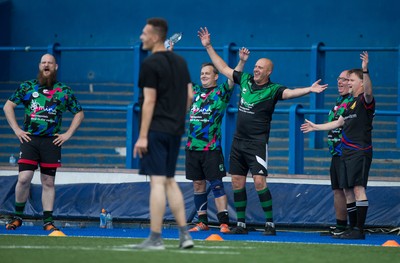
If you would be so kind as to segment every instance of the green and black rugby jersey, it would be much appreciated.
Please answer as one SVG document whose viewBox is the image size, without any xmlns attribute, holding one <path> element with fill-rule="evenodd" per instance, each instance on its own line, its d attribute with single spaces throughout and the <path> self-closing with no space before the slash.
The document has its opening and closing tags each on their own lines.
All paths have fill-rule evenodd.
<svg viewBox="0 0 400 263">
<path fill-rule="evenodd" d="M 350 102 L 353 98 L 350 94 L 347 94 L 343 96 L 340 96 L 337 98 L 335 106 L 330 110 L 328 117 L 328 122 L 334 121 L 344 114 L 345 111 Z M 337 128 L 329 131 L 328 134 L 328 144 L 329 150 L 332 156 L 336 155 L 341 156 L 342 154 L 341 146 L 342 130 L 342 126 Z"/>
<path fill-rule="evenodd" d="M 270 81 L 264 85 L 259 86 L 254 82 L 254 78 L 251 74 L 234 71 L 233 77 L 235 83 L 240 85 L 240 99 L 238 109 L 237 121 L 235 137 L 242 139 L 256 140 L 268 143 L 272 117 L 277 101 L 282 99 L 283 92 L 287 87 L 279 84 L 273 83 Z"/>
<path fill-rule="evenodd" d="M 10 96 L 9 100 L 18 105 L 22 103 L 25 109 L 24 125 L 23 130 L 32 134 L 32 135 L 45 136 L 53 136 L 61 131 L 62 115 L 67 110 L 74 114 L 82 111 L 82 107 L 76 98 L 71 88 L 60 82 L 56 82 L 52 87 L 40 86 L 37 79 L 23 82 L 17 90 Z"/>
</svg>

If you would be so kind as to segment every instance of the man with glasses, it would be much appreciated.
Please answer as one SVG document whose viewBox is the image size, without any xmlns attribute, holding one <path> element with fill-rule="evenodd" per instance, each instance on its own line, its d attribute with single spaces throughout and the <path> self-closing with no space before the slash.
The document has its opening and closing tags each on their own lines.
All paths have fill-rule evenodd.
<svg viewBox="0 0 400 263">
<path fill-rule="evenodd" d="M 347 208 L 346 199 L 343 189 L 339 187 L 340 158 L 342 154 L 341 146 L 342 126 L 328 131 L 328 142 L 329 150 L 332 156 L 331 160 L 330 171 L 331 186 L 333 191 L 335 213 L 336 215 L 336 226 L 329 228 L 329 234 L 333 236 L 339 235 L 345 232 L 347 225 L 347 214 L 349 214 L 350 224 L 351 225 L 356 223 L 355 203 L 350 203 Z M 330 110 L 328 118 L 329 122 L 337 120 L 341 116 L 342 116 L 352 98 L 351 94 L 349 93 L 348 76 L 348 70 L 343 70 L 337 79 L 337 84 L 339 96 L 336 100 L 335 106 Z"/>
</svg>

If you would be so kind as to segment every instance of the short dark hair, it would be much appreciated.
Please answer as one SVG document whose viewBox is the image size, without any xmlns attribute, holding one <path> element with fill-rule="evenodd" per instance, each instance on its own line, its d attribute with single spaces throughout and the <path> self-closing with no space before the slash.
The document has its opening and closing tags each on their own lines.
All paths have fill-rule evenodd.
<svg viewBox="0 0 400 263">
<path fill-rule="evenodd" d="M 363 80 L 363 70 L 361 69 L 352 69 L 348 71 L 348 75 L 349 75 L 353 73 L 358 77 L 359 77 L 359 79 Z"/>
<path fill-rule="evenodd" d="M 155 18 L 151 18 L 147 19 L 147 24 L 152 25 L 157 33 L 160 37 L 162 41 L 165 41 L 166 39 L 167 34 L 168 30 L 168 24 L 166 20 L 162 18 L 161 18 L 153 17 Z"/>
<path fill-rule="evenodd" d="M 213 69 L 214 74 L 219 74 L 219 71 L 218 70 L 213 63 L 209 62 L 205 63 L 204 62 L 201 66 L 201 68 L 208 66 L 211 66 Z"/>
</svg>

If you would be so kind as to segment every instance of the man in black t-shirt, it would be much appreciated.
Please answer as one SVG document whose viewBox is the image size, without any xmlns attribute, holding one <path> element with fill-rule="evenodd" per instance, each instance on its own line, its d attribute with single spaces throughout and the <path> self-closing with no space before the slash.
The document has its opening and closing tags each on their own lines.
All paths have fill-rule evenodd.
<svg viewBox="0 0 400 263">
<path fill-rule="evenodd" d="M 238 219 L 237 226 L 228 233 L 233 234 L 247 234 L 245 210 L 247 205 L 246 182 L 246 178 L 249 170 L 253 177 L 254 183 L 264 214 L 266 221 L 264 235 L 276 235 L 275 225 L 273 221 L 272 210 L 272 195 L 267 185 L 266 178 L 268 175 L 268 143 L 272 117 L 277 101 L 295 98 L 306 95 L 312 92 L 319 93 L 326 89 L 328 85 L 319 85 L 320 80 L 314 82 L 312 86 L 304 88 L 290 89 L 282 85 L 271 82 L 270 77 L 273 69 L 273 65 L 272 61 L 266 58 L 262 58 L 257 61 L 253 71 L 253 75 L 246 73 L 238 72 L 228 66 L 215 51 L 212 46 L 209 34 L 207 28 L 200 28 L 198 34 L 212 61 L 219 71 L 229 79 L 240 85 L 240 99 L 237 120 L 236 129 L 230 155 L 230 165 L 229 172 L 232 176 L 232 186 L 234 194 L 234 203 Z"/>
<path fill-rule="evenodd" d="M 134 147 L 134 157 L 140 156 L 140 169 L 139 174 L 149 175 L 151 188 L 150 199 L 150 224 L 151 232 L 148 238 L 134 248 L 139 249 L 151 249 L 158 250 L 165 249 L 161 235 L 163 220 L 167 201 L 178 225 L 180 240 L 179 247 L 184 249 L 193 247 L 194 243 L 187 229 L 184 203 L 182 193 L 174 178 L 176 165 L 180 147 L 181 137 L 185 129 L 185 116 L 193 96 L 188 68 L 184 59 L 175 53 L 166 50 L 164 43 L 168 29 L 167 22 L 161 18 L 150 18 L 147 22 L 140 37 L 144 50 L 149 50 L 152 54 L 144 60 L 141 66 L 139 80 L 139 87 L 143 90 L 140 98 L 141 116 L 139 137 Z"/>
</svg>

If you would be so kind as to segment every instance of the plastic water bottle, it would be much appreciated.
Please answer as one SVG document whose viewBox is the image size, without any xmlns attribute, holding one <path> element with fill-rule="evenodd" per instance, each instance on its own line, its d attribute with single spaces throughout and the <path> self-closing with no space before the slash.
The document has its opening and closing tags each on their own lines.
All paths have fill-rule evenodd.
<svg viewBox="0 0 400 263">
<path fill-rule="evenodd" d="M 14 158 L 14 154 L 11 154 L 10 158 L 9 159 L 9 164 L 12 166 L 16 166 L 17 165 L 17 161 L 15 157 Z"/>
<path fill-rule="evenodd" d="M 170 48 L 170 43 L 171 41 L 174 46 L 178 41 L 182 40 L 181 39 L 183 34 L 182 32 L 178 32 L 178 33 L 173 34 L 171 37 L 164 42 L 164 45 L 167 49 Z"/>
<path fill-rule="evenodd" d="M 107 224 L 106 215 L 107 217 L 106 213 L 106 209 L 105 211 L 104 207 L 101 211 L 100 216 L 100 228 L 106 228 Z"/>
<path fill-rule="evenodd" d="M 113 219 L 112 216 L 110 212 L 108 212 L 106 216 L 106 228 L 108 229 L 112 229 L 113 227 L 113 221 L 112 223 Z"/>
</svg>

